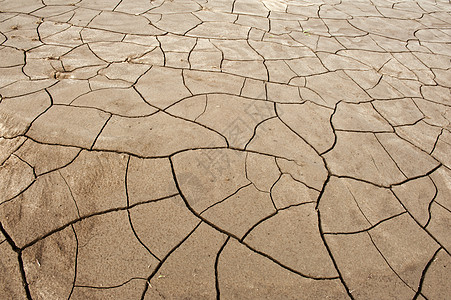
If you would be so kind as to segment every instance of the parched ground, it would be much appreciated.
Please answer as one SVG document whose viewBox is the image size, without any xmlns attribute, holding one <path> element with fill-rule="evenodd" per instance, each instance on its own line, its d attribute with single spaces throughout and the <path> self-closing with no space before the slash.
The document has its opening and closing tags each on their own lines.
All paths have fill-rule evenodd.
<svg viewBox="0 0 451 300">
<path fill-rule="evenodd" d="M 313 1 L 291 0 L 0 0 L 0 259 L 0 299 L 379 299 L 451 299 L 451 3 L 444 0 L 317 0 Z"/>
</svg>

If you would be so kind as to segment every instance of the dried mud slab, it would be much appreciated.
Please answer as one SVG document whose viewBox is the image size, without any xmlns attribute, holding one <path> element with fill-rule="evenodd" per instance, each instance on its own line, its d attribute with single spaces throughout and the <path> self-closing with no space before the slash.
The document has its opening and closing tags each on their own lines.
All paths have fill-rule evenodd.
<svg viewBox="0 0 451 300">
<path fill-rule="evenodd" d="M 0 272 L 0 299 L 297 299 L 301 298 L 366 299 L 445 299 L 449 294 L 451 183 L 451 21 L 448 1 L 394 1 L 176 0 L 2 0 L 0 12 Z"/>
</svg>

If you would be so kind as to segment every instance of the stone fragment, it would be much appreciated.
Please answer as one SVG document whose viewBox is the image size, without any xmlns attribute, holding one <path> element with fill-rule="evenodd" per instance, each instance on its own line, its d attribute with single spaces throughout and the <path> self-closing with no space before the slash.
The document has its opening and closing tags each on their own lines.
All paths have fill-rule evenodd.
<svg viewBox="0 0 451 300">
<path fill-rule="evenodd" d="M 398 61 L 394 59 L 391 59 L 378 71 L 382 74 L 394 77 L 400 79 L 415 80 L 418 78 L 417 77 L 414 72 L 413 72 L 403 65 Z"/>
<path fill-rule="evenodd" d="M 302 18 L 307 17 L 316 17 L 318 16 L 319 8 L 317 5 L 311 5 L 300 3 L 298 4 L 294 3 L 290 3 L 290 5 L 285 5 L 283 6 L 279 4 L 274 4 L 272 5 L 277 6 L 279 12 L 280 11 L 285 11 L 289 14 L 293 14 L 298 16 Z M 268 0 L 267 4 L 271 3 Z"/>
<path fill-rule="evenodd" d="M 435 76 L 435 80 L 438 84 L 446 87 L 451 88 L 451 83 L 450 85 L 451 79 L 451 72 L 448 70 L 435 69 L 433 72 Z"/>
<path fill-rule="evenodd" d="M 32 80 L 43 80 L 53 78 L 55 78 L 57 73 L 58 72 L 62 73 L 64 70 L 62 65 L 60 61 L 54 61 L 50 60 L 45 62 L 41 57 L 40 59 L 27 59 L 27 62 L 23 69 L 24 73 Z"/>
<path fill-rule="evenodd" d="M 420 41 L 425 42 L 432 42 L 441 43 L 445 40 L 449 39 L 449 35 L 448 35 L 439 29 L 437 28 L 429 28 L 427 29 L 419 29 L 419 30 L 415 32 L 415 35 Z"/>
<path fill-rule="evenodd" d="M 336 39 L 343 45 L 347 48 L 350 49 L 357 48 L 360 50 L 375 51 L 379 51 L 383 50 L 369 35 L 366 35 L 362 36 L 351 37 L 341 36 L 337 36 Z"/>
<path fill-rule="evenodd" d="M 237 18 L 236 16 L 230 13 L 232 9 L 233 2 L 229 0 L 225 1 L 221 1 L 213 0 L 214 1 L 202 4 L 203 9 L 192 13 L 201 20 L 205 22 L 210 21 L 221 21 L 233 23 Z"/>
<path fill-rule="evenodd" d="M 31 18 L 27 21 L 31 21 L 30 23 L 34 25 L 34 29 L 26 29 L 27 26 L 23 29 L 19 27 L 18 29 L 9 32 L 5 32 L 4 37 L 5 35 L 7 39 L 3 43 L 3 45 L 12 47 L 21 50 L 27 51 L 35 47 L 42 45 L 42 41 L 39 41 L 39 37 L 36 29 L 38 20 L 37 18 Z M 15 18 L 11 18 L 17 20 L 17 24 L 22 21 Z"/>
<path fill-rule="evenodd" d="M 291 78 L 288 84 L 291 85 L 298 86 L 300 89 L 304 87 L 305 85 L 305 81 L 306 81 L 305 77 L 301 77 L 298 76 Z"/>
<path fill-rule="evenodd" d="M 329 31 L 330 35 L 334 37 L 339 36 L 356 37 L 360 36 L 364 36 L 368 33 L 364 30 L 359 29 L 361 28 L 357 28 L 347 20 L 343 19 L 337 19 L 333 18 L 329 19 L 327 18 L 323 20 L 323 21 L 328 28 L 328 33 Z"/>
<path fill-rule="evenodd" d="M 306 9 L 306 6 L 300 6 L 301 10 L 300 14 L 304 16 L 312 16 L 306 20 L 300 20 L 300 24 L 301 24 L 303 30 L 302 34 L 315 35 L 330 37 L 331 36 L 328 28 L 322 19 L 317 18 L 317 11 L 319 11 L 319 7 L 315 6 L 310 7 L 311 11 L 307 12 L 307 10 L 304 15 L 302 12 L 302 9 Z M 315 16 L 310 14 L 314 12 L 312 11 L 316 11 Z"/>
<path fill-rule="evenodd" d="M 342 50 L 338 52 L 341 56 L 349 57 L 366 65 L 371 66 L 376 70 L 378 70 L 384 66 L 392 57 L 389 53 L 383 52 L 379 50 L 377 51 L 366 51 L 359 49 L 348 49 L 346 50 Z"/>
<path fill-rule="evenodd" d="M 147 0 L 124 0 L 119 2 L 119 4 L 115 7 L 114 11 L 122 12 L 130 14 L 139 15 L 143 14 L 149 10 L 158 6 L 158 3 L 146 1 Z M 129 286 L 136 286 L 143 283 L 138 281 L 139 282 L 134 282 Z"/>
<path fill-rule="evenodd" d="M 431 69 L 430 69 L 420 60 L 411 52 L 406 52 L 402 53 L 395 53 L 394 56 L 397 60 L 414 73 L 416 77 L 416 79 L 420 81 L 425 84 L 435 84 L 434 79 L 434 74 Z"/>
<path fill-rule="evenodd" d="M 249 1 L 240 0 L 236 1 L 233 7 L 233 13 L 242 14 L 256 15 L 258 16 L 267 17 L 269 12 L 264 3 L 257 1 Z"/>
<path fill-rule="evenodd" d="M 59 21 L 64 23 L 68 21 L 69 19 L 68 15 L 72 13 L 76 9 L 69 4 L 75 4 L 76 0 L 67 1 L 55 0 L 47 1 L 46 6 L 45 6 L 33 12 L 33 16 L 34 15 L 45 18 L 45 19 L 53 21 L 59 20 Z M 60 4 L 61 6 L 57 5 Z"/>
<path fill-rule="evenodd" d="M 445 56 L 434 53 L 415 52 L 414 55 L 422 62 L 428 67 L 431 68 L 447 69 L 451 67 L 451 61 Z"/>
<path fill-rule="evenodd" d="M 298 20 L 280 19 L 275 18 L 271 18 L 270 20 L 271 22 L 271 26 L 267 36 L 272 37 L 274 36 L 268 34 L 280 35 L 287 35 L 293 31 L 301 31 L 302 29 L 300 25 Z"/>
<path fill-rule="evenodd" d="M 60 30 L 59 26 L 52 22 L 48 22 L 44 21 L 39 27 L 38 29 L 41 35 L 41 40 L 46 44 L 55 44 L 67 46 L 71 47 L 75 47 L 80 45 L 83 43 L 80 36 L 80 28 L 66 24 L 67 28 L 63 30 L 59 31 Z M 48 23 L 46 30 L 41 34 L 41 28 L 45 28 Z M 57 28 L 51 28 L 55 26 Z M 53 32 L 57 30 L 59 32 Z"/>
<path fill-rule="evenodd" d="M 44 6 L 45 5 L 41 2 L 37 0 L 27 1 L 20 0 L 18 1 L 4 1 L 6 2 L 2 4 L 2 12 L 11 12 L 30 13 Z"/>
<path fill-rule="evenodd" d="M 389 84 L 386 80 L 387 76 L 383 77 L 379 80 L 371 87 L 367 89 L 368 94 L 374 99 L 383 100 L 392 100 L 396 98 L 401 98 L 405 96 L 399 91 Z"/>
<path fill-rule="evenodd" d="M 384 7 L 378 8 L 378 10 L 384 17 L 391 18 L 396 18 L 408 20 L 409 19 L 418 19 L 422 17 L 421 13 L 413 10 L 410 4 L 406 5 L 406 7 L 401 7 L 402 3 L 400 6 L 397 5 L 393 7 L 395 9 L 387 8 L 389 7 Z"/>
<path fill-rule="evenodd" d="M 158 37 L 158 40 L 161 44 L 162 50 L 165 52 L 190 52 L 196 44 L 196 39 L 188 37 L 181 36 L 169 34 Z"/>
<path fill-rule="evenodd" d="M 79 6 L 90 9 L 97 10 L 104 10 L 102 9 L 109 10 L 113 10 L 117 4 L 115 1 L 111 2 L 106 0 L 81 0 L 78 4 Z"/>
<path fill-rule="evenodd" d="M 417 80 L 407 80 L 399 79 L 392 77 L 388 76 L 384 76 L 383 80 L 385 81 L 402 95 L 402 97 L 422 97 L 420 89 L 422 85 L 422 83 Z"/>
<path fill-rule="evenodd" d="M 422 86 L 421 88 L 421 92 L 424 98 L 433 102 L 443 104 L 448 106 L 451 105 L 451 93 L 450 88 L 447 88 L 439 86 Z"/>
<path fill-rule="evenodd" d="M 91 22 L 93 18 L 99 14 L 100 13 L 96 10 L 89 9 L 81 7 L 78 7 L 78 8 L 74 10 L 74 14 L 69 17 L 68 23 L 77 26 L 85 27 L 86 26 Z M 66 5 L 67 2 L 62 3 Z M 73 0 L 71 0 L 72 3 Z"/>
</svg>

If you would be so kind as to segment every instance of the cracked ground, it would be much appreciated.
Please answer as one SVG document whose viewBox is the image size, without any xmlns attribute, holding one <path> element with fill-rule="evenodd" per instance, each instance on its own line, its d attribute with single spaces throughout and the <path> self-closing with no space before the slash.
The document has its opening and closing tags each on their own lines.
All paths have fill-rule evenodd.
<svg viewBox="0 0 451 300">
<path fill-rule="evenodd" d="M 451 299 L 451 4 L 444 0 L 317 0 L 313 1 L 267 0 L 0 0 L 0 299 L 418 299 Z"/>
</svg>

